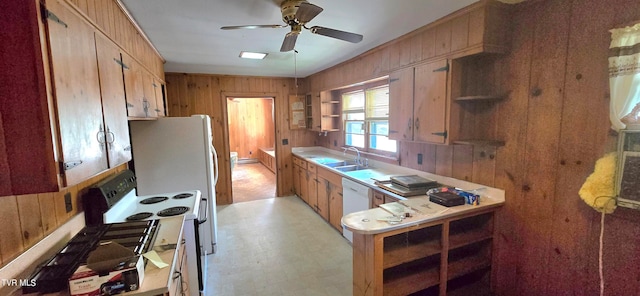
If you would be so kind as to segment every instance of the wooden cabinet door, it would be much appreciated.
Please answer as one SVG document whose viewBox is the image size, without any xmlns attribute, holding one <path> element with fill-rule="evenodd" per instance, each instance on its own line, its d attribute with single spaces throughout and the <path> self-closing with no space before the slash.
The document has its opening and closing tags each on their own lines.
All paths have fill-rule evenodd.
<svg viewBox="0 0 640 296">
<path fill-rule="evenodd" d="M 144 79 L 140 71 L 138 64 L 127 54 L 123 52 L 121 53 L 122 57 L 125 91 L 127 106 L 127 115 L 130 117 L 137 117 L 142 118 L 147 117 L 148 109 L 145 113 L 144 92 Z"/>
<path fill-rule="evenodd" d="M 318 183 L 317 176 L 316 172 L 308 170 L 307 173 L 307 195 L 308 203 L 313 209 L 317 211 L 318 203 L 318 198 L 317 191 Z"/>
<path fill-rule="evenodd" d="M 152 75 L 147 71 L 141 67 L 139 67 L 139 72 L 142 77 L 143 87 L 143 109 L 145 113 L 145 117 L 149 117 L 156 118 L 158 113 L 159 109 L 157 109 L 156 96 L 156 92 L 154 86 L 154 79 Z"/>
<path fill-rule="evenodd" d="M 305 202 L 305 203 L 309 204 L 308 191 L 309 176 L 306 169 L 300 168 L 299 172 L 300 178 L 300 196 Z"/>
<path fill-rule="evenodd" d="M 155 78 L 153 80 L 153 85 L 155 93 L 156 105 L 156 113 L 157 117 L 165 117 L 166 115 L 165 101 L 164 92 L 164 84 L 159 80 Z"/>
<path fill-rule="evenodd" d="M 300 177 L 299 173 L 300 167 L 296 164 L 294 164 L 293 167 L 293 179 L 294 193 L 299 197 L 301 197 L 300 190 Z"/>
<path fill-rule="evenodd" d="M 342 233 L 341 219 L 343 215 L 343 207 L 342 186 L 330 183 L 329 208 L 329 221 L 331 225 Z"/>
<path fill-rule="evenodd" d="M 65 186 L 76 184 L 108 168 L 107 155 L 105 151 L 105 130 L 103 124 L 101 98 L 94 35 L 94 29 L 75 14 L 55 0 L 46 1 L 46 8 L 56 16 L 61 22 L 56 22 L 50 17 L 47 21 L 48 37 L 50 48 L 50 59 L 53 84 L 55 96 L 61 152 L 61 158 L 65 168 L 64 174 Z"/>
<path fill-rule="evenodd" d="M 415 67 L 414 112 L 414 141 L 445 144 L 446 139 L 446 88 L 448 69 L 448 61 L 445 59 L 421 65 Z"/>
<path fill-rule="evenodd" d="M 414 89 L 414 68 L 407 68 L 391 73 L 389 79 L 389 138 L 395 140 L 402 140 L 409 141 L 413 140 L 413 111 Z"/>
<path fill-rule="evenodd" d="M 116 45 L 101 34 L 95 33 L 96 45 L 96 50 L 98 62 L 98 68 L 102 101 L 104 121 L 106 132 L 106 141 L 109 166 L 114 167 L 120 164 L 130 161 L 132 157 L 127 116 L 127 112 L 122 69 L 120 51 Z"/>
<path fill-rule="evenodd" d="M 319 176 L 318 175 L 317 190 L 317 207 L 316 209 L 318 213 L 324 220 L 329 221 L 329 204 L 330 184 L 327 180 Z"/>
</svg>

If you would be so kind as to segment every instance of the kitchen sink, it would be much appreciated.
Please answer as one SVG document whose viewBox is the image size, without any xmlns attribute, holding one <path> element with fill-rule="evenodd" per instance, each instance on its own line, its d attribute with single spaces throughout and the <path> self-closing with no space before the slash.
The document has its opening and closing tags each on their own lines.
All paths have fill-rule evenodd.
<svg viewBox="0 0 640 296">
<path fill-rule="evenodd" d="M 358 171 L 359 170 L 370 169 L 370 167 L 360 166 L 362 165 L 351 164 L 353 165 L 337 166 L 333 168 L 336 169 L 342 172 Z"/>
<path fill-rule="evenodd" d="M 311 160 L 317 163 L 327 165 L 325 164 L 332 163 L 338 163 L 341 161 L 338 159 L 331 158 L 325 157 L 313 157 L 315 158 L 311 158 Z"/>
<path fill-rule="evenodd" d="M 356 165 L 356 162 L 353 160 L 346 160 L 344 161 L 328 163 L 324 163 L 324 165 L 332 168 L 348 166 Z"/>
</svg>

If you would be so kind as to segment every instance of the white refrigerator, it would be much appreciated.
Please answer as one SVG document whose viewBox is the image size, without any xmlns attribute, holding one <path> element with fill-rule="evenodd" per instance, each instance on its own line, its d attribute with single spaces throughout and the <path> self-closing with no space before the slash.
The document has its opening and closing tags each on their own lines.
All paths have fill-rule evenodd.
<svg viewBox="0 0 640 296">
<path fill-rule="evenodd" d="M 216 151 L 213 145 L 213 140 L 211 128 L 211 118 L 207 115 L 194 115 L 190 117 L 165 117 L 150 121 L 130 121 L 130 128 L 134 168 L 137 179 L 137 195 L 149 195 L 191 190 L 200 190 L 203 198 L 207 199 L 206 203 L 208 212 L 207 221 L 199 227 L 199 236 L 206 254 L 216 253 L 217 235 L 216 193 L 215 188 L 218 177 L 218 164 Z"/>
</svg>

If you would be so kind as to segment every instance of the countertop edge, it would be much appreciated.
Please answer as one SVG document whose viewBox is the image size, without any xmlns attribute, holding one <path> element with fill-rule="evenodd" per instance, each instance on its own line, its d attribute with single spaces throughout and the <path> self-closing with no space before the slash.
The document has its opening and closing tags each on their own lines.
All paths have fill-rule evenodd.
<svg viewBox="0 0 640 296">
<path fill-rule="evenodd" d="M 397 224 L 393 224 L 377 221 L 378 225 L 374 229 L 357 227 L 348 223 L 349 219 L 359 220 L 366 219 L 377 219 L 392 214 L 380 208 L 375 208 L 349 214 L 342 217 L 341 222 L 343 227 L 355 233 L 370 235 L 377 234 L 431 222 L 469 214 L 476 212 L 480 213 L 493 211 L 503 206 L 505 202 L 504 190 L 466 181 L 438 175 L 413 169 L 371 160 L 372 171 L 376 170 L 378 176 L 387 177 L 391 175 L 414 174 L 432 179 L 440 183 L 468 190 L 481 189 L 484 196 L 478 206 L 465 205 L 458 207 L 446 207 L 430 202 L 426 194 L 412 197 L 404 197 L 383 189 L 376 185 L 371 178 L 358 178 L 324 165 L 312 159 L 319 157 L 330 157 L 342 160 L 352 159 L 338 151 L 322 147 L 295 147 L 291 150 L 293 155 L 314 163 L 343 177 L 367 186 L 371 189 L 394 197 L 406 203 L 424 202 L 434 207 L 437 211 L 432 214 L 419 215 L 405 219 Z"/>
</svg>

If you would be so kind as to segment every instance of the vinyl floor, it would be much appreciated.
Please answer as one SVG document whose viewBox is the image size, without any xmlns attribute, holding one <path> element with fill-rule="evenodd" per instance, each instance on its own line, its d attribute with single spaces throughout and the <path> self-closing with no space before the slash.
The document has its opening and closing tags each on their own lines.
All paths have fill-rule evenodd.
<svg viewBox="0 0 640 296">
<path fill-rule="evenodd" d="M 352 295 L 352 248 L 348 241 L 296 196 L 290 196 L 218 206 L 218 251 L 207 258 L 207 285 L 205 295 L 225 296 L 230 295 Z"/>
</svg>

